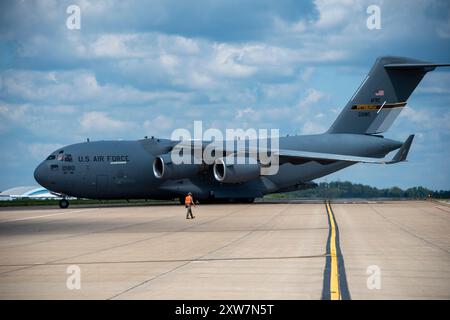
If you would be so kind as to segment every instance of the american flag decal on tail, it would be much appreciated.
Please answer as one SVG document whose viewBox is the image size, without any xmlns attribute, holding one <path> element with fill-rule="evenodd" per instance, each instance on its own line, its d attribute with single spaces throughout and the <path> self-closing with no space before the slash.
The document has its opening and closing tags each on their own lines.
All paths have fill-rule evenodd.
<svg viewBox="0 0 450 320">
<path fill-rule="evenodd" d="M 384 90 L 380 89 L 382 90 L 379 90 L 375 92 L 375 96 L 384 96 Z"/>
</svg>

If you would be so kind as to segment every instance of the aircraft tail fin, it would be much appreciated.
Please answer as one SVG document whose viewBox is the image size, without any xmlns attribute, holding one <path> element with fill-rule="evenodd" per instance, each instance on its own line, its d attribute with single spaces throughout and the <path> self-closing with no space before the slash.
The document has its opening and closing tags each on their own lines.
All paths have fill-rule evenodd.
<svg viewBox="0 0 450 320">
<path fill-rule="evenodd" d="M 377 59 L 369 73 L 362 83 L 328 131 L 328 133 L 346 133 L 369 134 L 376 134 L 384 132 L 388 130 L 406 104 L 407 100 L 427 72 L 434 70 L 437 67 L 446 66 L 450 66 L 450 64 L 437 64 L 429 63 L 414 59 L 402 57 L 385 56 Z"/>
</svg>

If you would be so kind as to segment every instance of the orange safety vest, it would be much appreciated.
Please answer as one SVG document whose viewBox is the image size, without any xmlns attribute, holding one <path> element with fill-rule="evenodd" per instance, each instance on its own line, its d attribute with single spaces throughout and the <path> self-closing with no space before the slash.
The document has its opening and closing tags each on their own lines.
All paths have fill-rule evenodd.
<svg viewBox="0 0 450 320">
<path fill-rule="evenodd" d="M 185 198 L 185 205 L 190 205 L 192 202 L 192 197 L 189 195 L 188 194 Z"/>
</svg>

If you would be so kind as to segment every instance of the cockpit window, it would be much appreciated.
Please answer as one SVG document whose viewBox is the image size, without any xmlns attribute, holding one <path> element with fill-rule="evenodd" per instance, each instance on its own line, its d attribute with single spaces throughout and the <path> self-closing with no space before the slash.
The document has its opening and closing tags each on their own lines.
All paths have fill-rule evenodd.
<svg viewBox="0 0 450 320">
<path fill-rule="evenodd" d="M 73 162 L 73 158 L 71 154 L 64 154 L 64 150 L 60 150 L 57 155 L 52 155 L 47 158 L 47 160 L 52 160 L 56 158 L 56 160 L 60 161 L 69 162 Z"/>
<path fill-rule="evenodd" d="M 63 161 L 64 157 L 64 151 L 62 150 L 60 151 L 59 152 L 56 159 L 59 161 Z"/>
</svg>

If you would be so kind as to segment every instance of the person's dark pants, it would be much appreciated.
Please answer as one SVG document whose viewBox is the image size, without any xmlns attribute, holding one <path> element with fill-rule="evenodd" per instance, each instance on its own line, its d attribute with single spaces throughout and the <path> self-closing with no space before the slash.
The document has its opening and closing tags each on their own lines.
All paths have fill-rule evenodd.
<svg viewBox="0 0 450 320">
<path fill-rule="evenodd" d="M 186 206 L 187 210 L 187 214 L 186 219 L 190 219 L 189 218 L 193 219 L 194 217 L 192 213 L 191 206 L 192 205 L 188 205 Z"/>
</svg>

